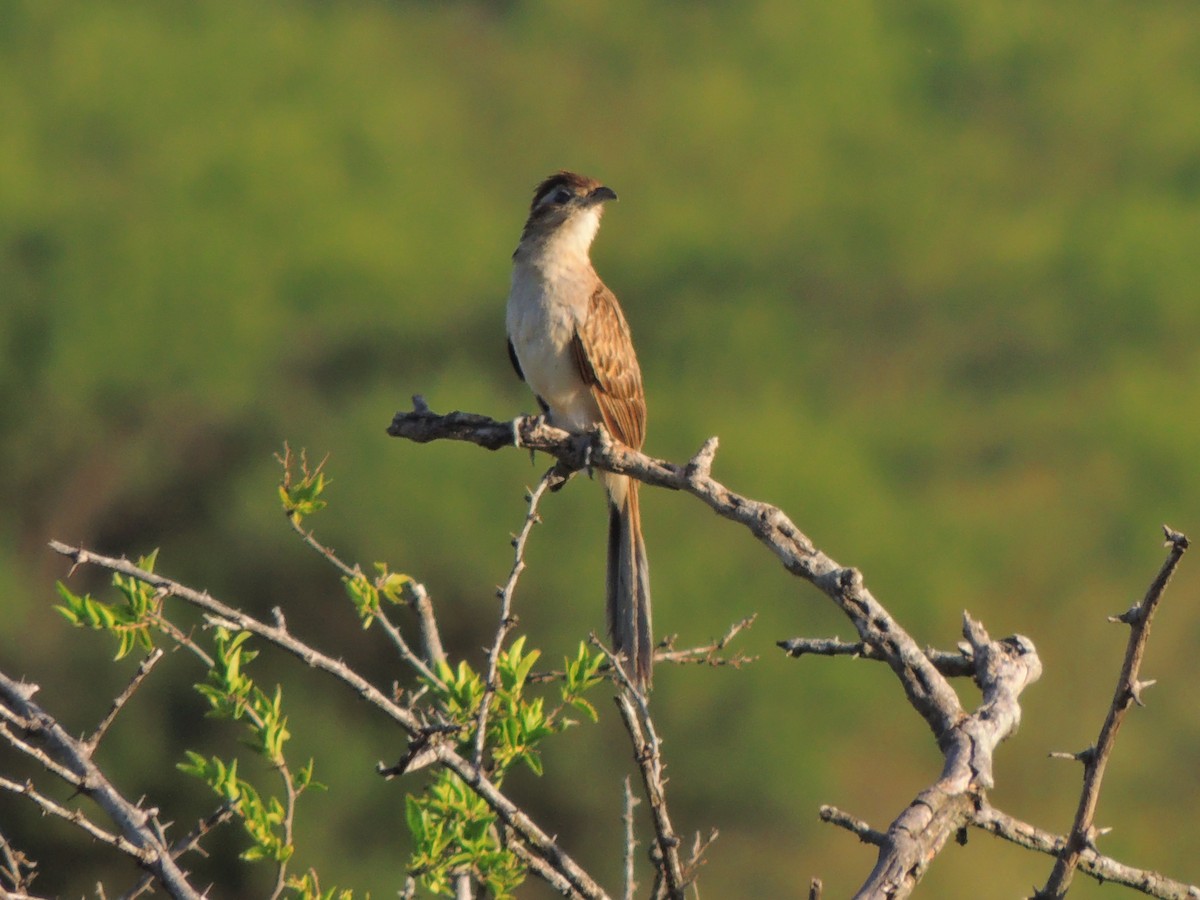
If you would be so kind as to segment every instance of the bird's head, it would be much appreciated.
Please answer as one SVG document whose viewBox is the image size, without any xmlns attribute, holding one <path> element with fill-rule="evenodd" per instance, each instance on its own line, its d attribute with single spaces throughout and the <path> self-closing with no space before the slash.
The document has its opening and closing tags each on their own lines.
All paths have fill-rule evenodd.
<svg viewBox="0 0 1200 900">
<path fill-rule="evenodd" d="M 563 241 L 570 247 L 586 253 L 598 229 L 604 202 L 618 199 L 614 191 L 597 180 L 568 171 L 560 171 L 542 181 L 535 190 L 529 213 L 521 239 L 521 246 Z"/>
</svg>

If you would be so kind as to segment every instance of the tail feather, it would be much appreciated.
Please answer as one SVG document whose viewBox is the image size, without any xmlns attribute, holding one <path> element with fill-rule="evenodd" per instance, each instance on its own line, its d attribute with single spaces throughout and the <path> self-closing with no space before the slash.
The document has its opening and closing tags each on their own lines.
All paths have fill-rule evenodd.
<svg viewBox="0 0 1200 900">
<path fill-rule="evenodd" d="M 610 492 L 610 511 L 607 578 L 607 609 L 608 625 L 615 652 L 624 657 L 625 670 L 632 680 L 643 690 L 649 687 L 652 679 L 653 645 L 648 564 L 641 528 L 637 482 L 630 480 L 625 490 Z"/>
</svg>

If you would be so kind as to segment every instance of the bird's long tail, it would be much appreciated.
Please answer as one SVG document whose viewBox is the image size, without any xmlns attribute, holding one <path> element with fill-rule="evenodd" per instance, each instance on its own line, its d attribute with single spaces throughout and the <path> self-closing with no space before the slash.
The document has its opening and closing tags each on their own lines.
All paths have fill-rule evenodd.
<svg viewBox="0 0 1200 900">
<path fill-rule="evenodd" d="M 648 564 L 642 533 L 638 500 L 638 482 L 619 475 L 609 487 L 610 512 L 607 578 L 607 609 L 608 625 L 615 652 L 624 657 L 625 671 L 640 689 L 645 690 L 651 685 L 654 648 L 651 621 L 651 603 Z"/>
</svg>

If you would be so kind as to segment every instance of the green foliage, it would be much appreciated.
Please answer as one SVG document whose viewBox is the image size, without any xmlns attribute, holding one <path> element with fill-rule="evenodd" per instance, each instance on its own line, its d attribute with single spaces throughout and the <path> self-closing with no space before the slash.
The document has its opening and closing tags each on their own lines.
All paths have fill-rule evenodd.
<svg viewBox="0 0 1200 900">
<path fill-rule="evenodd" d="M 386 563 L 376 562 L 377 577 L 373 582 L 359 571 L 353 576 L 344 576 L 343 581 L 348 595 L 353 603 L 365 629 L 370 627 L 379 611 L 381 597 L 396 605 L 406 603 L 404 593 L 413 585 L 413 580 L 410 576 L 399 573 L 390 572 Z"/>
<path fill-rule="evenodd" d="M 323 471 L 327 458 L 322 460 L 315 468 L 310 468 L 305 451 L 301 451 L 298 477 L 293 468 L 294 460 L 290 448 L 285 444 L 283 453 L 276 456 L 284 471 L 279 487 L 279 494 L 285 511 L 295 525 L 299 525 L 304 518 L 324 508 L 328 503 L 320 497 L 328 484 Z"/>
<path fill-rule="evenodd" d="M 325 889 L 321 888 L 317 874 L 311 870 L 300 876 L 294 876 L 288 879 L 287 887 L 296 892 L 297 900 L 353 900 L 353 890 L 333 888 Z M 369 900 L 369 893 L 365 900 Z"/>
<path fill-rule="evenodd" d="M 247 833 L 253 839 L 254 844 L 240 855 L 246 861 L 268 860 L 279 863 L 285 862 L 293 855 L 294 847 L 283 838 L 283 827 L 287 813 L 283 803 L 276 797 L 262 798 L 253 785 L 238 775 L 238 762 L 236 758 L 227 763 L 216 757 L 207 758 L 193 751 L 186 751 L 189 761 L 178 764 L 178 769 L 203 781 L 237 813 Z"/>
<path fill-rule="evenodd" d="M 107 631 L 118 639 L 118 647 L 115 659 L 122 659 L 139 646 L 146 650 L 153 649 L 152 631 L 160 620 L 162 597 L 152 585 L 114 572 L 112 583 L 123 598 L 123 602 L 111 603 L 97 600 L 88 595 L 80 596 L 71 591 L 63 581 L 56 582 L 57 592 L 64 602 L 54 608 L 75 626 Z M 152 573 L 158 553 L 157 549 L 147 556 L 139 557 L 135 565 Z"/>
<path fill-rule="evenodd" d="M 226 762 L 217 757 L 207 758 L 193 751 L 187 751 L 188 762 L 179 764 L 179 769 L 202 780 L 220 797 L 230 804 L 253 843 L 241 856 L 248 861 L 268 860 L 282 865 L 290 859 L 295 849 L 291 839 L 291 820 L 296 799 L 310 787 L 318 786 L 313 780 L 313 759 L 295 773 L 289 769 L 284 753 L 284 745 L 291 736 L 282 709 L 283 694 L 280 686 L 270 695 L 261 690 L 243 670 L 258 654 L 245 646 L 251 635 L 245 630 L 232 635 L 225 627 L 215 627 L 213 634 L 214 651 L 205 682 L 196 685 L 196 690 L 210 702 L 209 716 L 244 721 L 248 732 L 244 742 L 270 763 L 280 776 L 285 792 L 284 799 L 272 796 L 263 798 L 252 784 L 238 776 L 238 760 Z"/>
<path fill-rule="evenodd" d="M 442 769 L 422 795 L 406 797 L 406 819 L 415 844 L 409 869 L 430 892 L 453 896 L 455 876 L 466 873 L 481 882 L 495 898 L 509 898 L 525 876 L 525 865 L 503 845 L 496 814 L 454 773 Z M 602 680 L 597 674 L 604 658 L 581 643 L 575 658 L 564 660 L 566 673 L 560 688 L 563 705 L 547 712 L 543 698 L 526 696 L 530 675 L 541 653 L 536 650 L 525 651 L 525 636 L 519 636 L 497 659 L 497 686 L 489 708 L 485 745 L 490 758 L 490 779 L 499 786 L 513 765 L 522 764 L 536 775 L 543 775 L 540 747 L 546 739 L 575 723 L 561 714 L 569 706 L 595 719 L 595 710 L 582 694 Z M 428 685 L 439 709 L 449 721 L 459 726 L 458 751 L 467 756 L 473 751 L 480 707 L 485 695 L 484 679 L 462 660 L 454 669 L 444 664 L 437 673 L 442 683 Z"/>
</svg>

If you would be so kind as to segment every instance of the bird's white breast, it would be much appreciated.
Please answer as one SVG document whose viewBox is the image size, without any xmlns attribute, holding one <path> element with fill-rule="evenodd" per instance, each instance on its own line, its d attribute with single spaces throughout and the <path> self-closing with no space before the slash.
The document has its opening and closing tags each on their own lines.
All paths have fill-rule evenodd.
<svg viewBox="0 0 1200 900">
<path fill-rule="evenodd" d="M 568 430 L 579 431 L 592 427 L 600 418 L 598 406 L 581 376 L 571 346 L 578 324 L 587 311 L 595 276 L 589 264 L 548 264 L 545 255 L 536 261 L 522 260 L 519 253 L 514 266 L 506 318 L 507 331 L 528 384 L 549 406 L 551 422 Z M 562 259 L 555 254 L 548 259 Z"/>
</svg>

